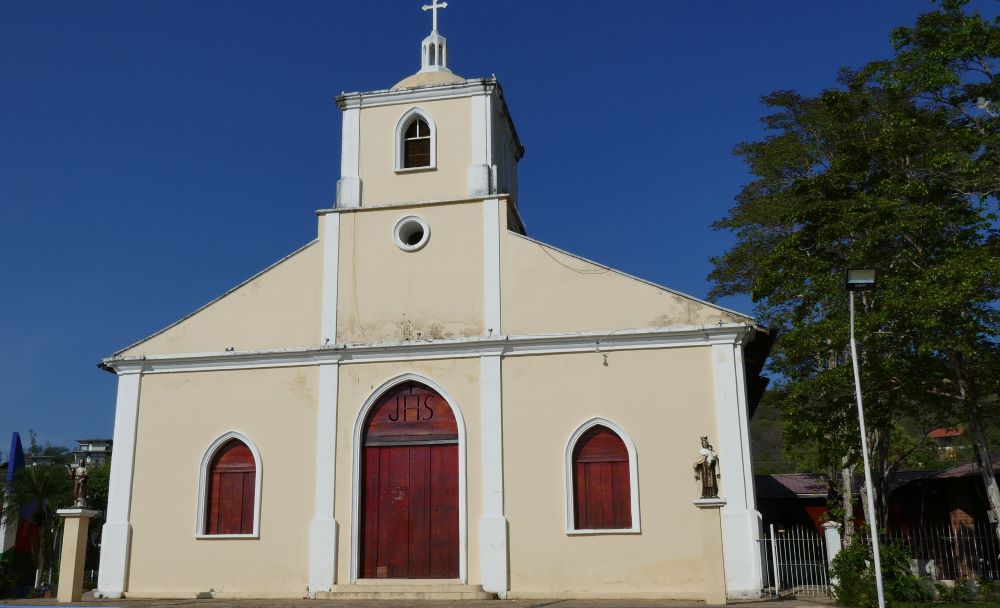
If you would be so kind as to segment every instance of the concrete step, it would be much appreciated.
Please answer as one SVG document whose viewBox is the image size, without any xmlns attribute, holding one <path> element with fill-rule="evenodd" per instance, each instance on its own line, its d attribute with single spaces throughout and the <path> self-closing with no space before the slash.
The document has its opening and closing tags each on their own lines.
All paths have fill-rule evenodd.
<svg viewBox="0 0 1000 608">
<path fill-rule="evenodd" d="M 472 586 L 459 583 L 445 583 L 429 580 L 399 581 L 385 581 L 363 580 L 351 585 L 334 585 L 330 592 L 316 592 L 316 599 L 345 600 L 484 600 L 496 599 L 495 594 L 484 591 L 481 586 Z"/>
</svg>

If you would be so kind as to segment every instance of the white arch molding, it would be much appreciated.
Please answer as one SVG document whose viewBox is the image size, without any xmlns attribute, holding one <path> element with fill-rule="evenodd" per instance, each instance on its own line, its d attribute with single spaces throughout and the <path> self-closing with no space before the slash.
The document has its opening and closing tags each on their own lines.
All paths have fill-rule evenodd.
<svg viewBox="0 0 1000 608">
<path fill-rule="evenodd" d="M 231 430 L 215 439 L 205 452 L 201 461 L 198 487 L 195 537 L 199 539 L 259 539 L 262 492 L 262 462 L 260 454 L 254 442 L 244 434 L 238 431 Z M 208 469 L 214 456 L 220 447 L 231 439 L 235 439 L 244 443 L 250 450 L 253 456 L 255 464 L 255 485 L 253 531 L 251 534 L 206 534 L 205 519 L 207 504 Z"/>
<path fill-rule="evenodd" d="M 350 575 L 352 585 L 359 580 L 359 519 L 361 496 L 360 488 L 361 478 L 361 452 L 365 423 L 373 407 L 386 392 L 400 384 L 411 381 L 420 383 L 437 392 L 449 405 L 455 417 L 458 435 L 459 459 L 458 467 L 459 497 L 459 579 L 462 584 L 467 583 L 467 559 L 468 551 L 467 518 L 466 428 L 464 418 L 455 400 L 439 384 L 417 373 L 404 373 L 385 381 L 371 393 L 359 412 L 354 427 L 352 453 L 351 549 Z"/>
<path fill-rule="evenodd" d="M 628 433 L 617 424 L 605 418 L 595 417 L 583 422 L 572 435 L 566 445 L 565 452 L 565 493 L 566 515 L 566 533 L 572 535 L 599 534 L 636 534 L 641 532 L 638 481 L 637 456 L 634 443 Z M 630 484 L 631 527 L 616 529 L 576 529 L 574 524 L 573 455 L 576 444 L 584 434 L 596 426 L 604 426 L 619 436 L 625 445 L 628 453 Z"/>
<path fill-rule="evenodd" d="M 428 112 L 417 105 L 404 112 L 398 121 L 395 130 L 395 140 L 394 144 L 395 154 L 395 172 L 424 171 L 436 169 L 436 161 L 437 133 L 436 124 Z M 404 142 L 403 138 L 406 130 L 412 121 L 417 117 L 422 118 L 426 123 L 430 131 L 430 164 L 426 166 L 408 168 L 404 167 Z"/>
</svg>

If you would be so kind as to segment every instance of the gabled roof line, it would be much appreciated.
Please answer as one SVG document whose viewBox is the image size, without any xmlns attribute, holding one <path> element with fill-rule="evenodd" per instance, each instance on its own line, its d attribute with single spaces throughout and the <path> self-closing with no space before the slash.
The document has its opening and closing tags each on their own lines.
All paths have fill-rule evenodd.
<svg viewBox="0 0 1000 608">
<path fill-rule="evenodd" d="M 155 337 L 176 326 L 229 295 L 239 289 L 313 245 L 317 243 L 320 239 L 316 238 L 253 275 L 195 310 L 152 334 L 133 343 L 113 353 L 110 358 L 117 357 L 122 353 L 143 343 Z M 104 367 L 104 362 L 102 361 L 97 367 Z"/>
<path fill-rule="evenodd" d="M 729 309 L 653 282 L 610 267 L 600 263 L 566 251 L 533 238 L 511 231 L 507 233 L 520 238 L 586 263 L 594 265 L 605 270 L 672 294 L 698 303 L 721 311 L 747 319 L 752 324 L 756 324 L 755 319 L 749 315 Z"/>
</svg>

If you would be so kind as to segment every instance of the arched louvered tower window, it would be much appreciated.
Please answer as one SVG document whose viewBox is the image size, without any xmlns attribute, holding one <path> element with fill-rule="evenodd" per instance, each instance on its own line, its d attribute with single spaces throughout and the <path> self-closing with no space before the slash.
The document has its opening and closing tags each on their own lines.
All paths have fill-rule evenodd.
<svg viewBox="0 0 1000 608">
<path fill-rule="evenodd" d="M 403 151 L 403 168 L 431 167 L 431 132 L 427 123 L 421 117 L 414 117 L 404 132 Z"/>
</svg>

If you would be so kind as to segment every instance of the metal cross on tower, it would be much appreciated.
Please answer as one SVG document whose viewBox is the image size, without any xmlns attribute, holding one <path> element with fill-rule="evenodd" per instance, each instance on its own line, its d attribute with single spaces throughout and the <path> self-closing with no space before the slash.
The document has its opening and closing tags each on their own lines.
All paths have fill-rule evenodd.
<svg viewBox="0 0 1000 608">
<path fill-rule="evenodd" d="M 431 5 L 422 5 L 422 10 L 425 11 L 432 10 L 432 32 L 436 32 L 438 28 L 437 25 L 438 14 L 437 13 L 438 9 L 443 9 L 448 7 L 447 2 L 438 2 L 438 0 L 432 0 Z"/>
</svg>

